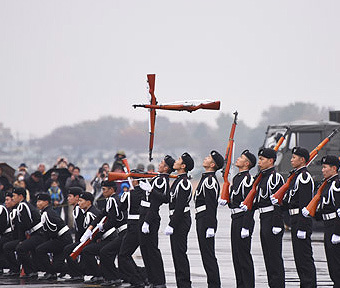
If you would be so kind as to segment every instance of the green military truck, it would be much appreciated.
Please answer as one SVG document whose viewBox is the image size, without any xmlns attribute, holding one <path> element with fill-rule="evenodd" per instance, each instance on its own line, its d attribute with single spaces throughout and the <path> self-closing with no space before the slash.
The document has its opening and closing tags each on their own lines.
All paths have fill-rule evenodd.
<svg viewBox="0 0 340 288">
<path fill-rule="evenodd" d="M 278 125 L 274 125 L 268 126 L 264 143 L 264 147 L 269 147 L 273 148 L 282 135 L 289 129 L 286 138 L 278 150 L 276 163 L 277 171 L 287 179 L 289 172 L 292 168 L 290 163 L 292 147 L 299 146 L 306 148 L 310 152 L 320 143 L 336 129 L 339 129 L 339 132 L 334 135 L 331 139 L 320 151 L 317 157 L 309 164 L 308 169 L 316 182 L 322 181 L 321 164 L 321 159 L 324 155 L 331 154 L 340 156 L 340 127 L 340 123 L 333 121 L 296 121 L 294 122 L 286 123 Z"/>
</svg>

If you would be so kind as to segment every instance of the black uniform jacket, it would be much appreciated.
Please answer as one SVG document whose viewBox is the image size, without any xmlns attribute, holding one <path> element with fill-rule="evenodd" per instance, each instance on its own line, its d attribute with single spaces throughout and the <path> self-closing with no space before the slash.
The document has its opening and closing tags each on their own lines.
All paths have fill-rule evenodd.
<svg viewBox="0 0 340 288">
<path fill-rule="evenodd" d="M 230 203 L 228 204 L 230 209 L 237 209 L 238 211 L 240 205 L 245 199 L 252 188 L 252 186 L 254 179 L 250 174 L 248 170 L 237 173 L 233 178 L 232 183 L 230 187 Z M 235 218 L 243 217 L 243 227 L 249 230 L 252 225 L 252 220 L 254 212 L 254 209 L 249 211 L 236 213 L 231 215 L 232 219 L 237 219 Z"/>
<path fill-rule="evenodd" d="M 96 218 L 92 221 L 91 225 L 95 227 L 101 220 L 106 215 L 107 219 L 103 226 L 103 232 L 105 232 L 113 228 L 117 229 L 123 225 L 127 223 L 126 216 L 122 210 L 121 210 L 119 198 L 117 194 L 113 194 L 108 198 L 106 200 L 106 206 Z"/>
<path fill-rule="evenodd" d="M 205 224 L 204 226 L 208 228 L 214 228 L 216 231 L 217 225 L 217 218 L 216 220 L 218 200 L 220 191 L 220 186 L 215 174 L 215 172 L 207 172 L 203 173 L 200 181 L 195 192 L 195 207 L 196 211 L 195 218 L 197 219 L 204 218 Z"/>
<path fill-rule="evenodd" d="M 171 186 L 169 193 L 169 203 L 170 221 L 169 226 L 174 228 L 181 223 L 184 217 L 190 217 L 189 205 L 192 195 L 192 185 L 186 173 L 178 175 L 178 177 Z"/>
<path fill-rule="evenodd" d="M 0 236 L 10 232 L 10 213 L 8 210 L 4 205 L 0 205 Z"/>
<path fill-rule="evenodd" d="M 65 223 L 63 219 L 59 216 L 53 208 L 50 205 L 41 210 L 41 222 L 43 226 L 43 229 L 45 238 L 50 239 L 55 239 L 62 236 L 65 233 L 69 230 L 69 228 Z"/>
<path fill-rule="evenodd" d="M 334 234 L 339 235 L 340 235 L 340 181 L 339 176 L 338 174 L 334 176 L 327 180 L 327 183 L 322 192 L 319 209 L 322 214 L 327 214 L 336 212 L 336 217 L 334 221 Z"/>
<path fill-rule="evenodd" d="M 271 195 L 275 194 L 280 187 L 284 184 L 284 180 L 282 176 L 275 171 L 275 167 L 272 167 L 261 171 L 262 177 L 257 187 L 257 192 L 255 200 L 255 205 L 254 203 L 255 208 L 262 208 L 267 207 L 272 205 L 270 198 Z M 280 206 L 274 205 L 273 223 L 272 223 L 273 227 L 282 227 L 282 215 Z"/>
<path fill-rule="evenodd" d="M 19 234 L 19 240 L 22 241 L 26 239 L 26 233 L 31 234 L 39 232 L 41 232 L 42 229 L 41 216 L 38 209 L 30 203 L 29 203 L 24 200 L 19 203 L 17 209 L 18 218 Z"/>
<path fill-rule="evenodd" d="M 84 233 L 87 228 L 88 227 L 84 228 L 84 211 L 81 209 L 80 209 L 79 205 L 75 205 L 73 209 L 73 214 L 75 233 L 75 242 L 80 242 L 80 239 L 81 237 Z"/>
<path fill-rule="evenodd" d="M 308 225 L 308 218 L 305 218 L 301 213 L 302 209 L 308 205 L 311 200 L 313 196 L 314 188 L 314 182 L 311 176 L 306 167 L 303 167 L 295 171 L 295 175 L 291 182 L 289 187 L 284 197 L 283 201 L 283 205 L 289 209 L 294 209 L 298 208 L 300 212 L 298 215 L 298 222 L 297 226 L 299 230 L 307 231 Z"/>
<path fill-rule="evenodd" d="M 144 194 L 144 190 L 141 189 L 139 185 L 138 185 L 134 187 L 134 189 L 123 193 L 120 198 L 121 204 L 121 210 L 126 212 L 127 218 L 129 223 L 129 220 L 138 220 L 139 216 L 140 204 Z"/>
</svg>

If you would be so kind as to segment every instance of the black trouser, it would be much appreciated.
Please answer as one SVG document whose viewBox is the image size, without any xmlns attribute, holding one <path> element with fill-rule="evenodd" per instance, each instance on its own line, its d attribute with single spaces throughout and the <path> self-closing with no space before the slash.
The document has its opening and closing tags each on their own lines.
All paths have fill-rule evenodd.
<svg viewBox="0 0 340 288">
<path fill-rule="evenodd" d="M 337 230 L 335 226 L 336 225 L 338 225 L 336 217 L 335 219 L 324 221 L 325 226 L 324 239 L 324 244 L 326 255 L 327 262 L 329 273 L 331 278 L 334 283 L 334 288 L 340 288 L 340 275 L 339 271 L 340 263 L 340 243 L 338 244 L 332 244 L 331 240 L 332 236 L 335 232 Z"/>
<path fill-rule="evenodd" d="M 9 264 L 6 259 L 4 252 L 4 245 L 12 240 L 12 236 L 11 233 L 6 233 L 0 237 L 0 269 L 9 268 Z"/>
<path fill-rule="evenodd" d="M 122 241 L 126 234 L 126 230 L 119 232 L 117 237 L 116 237 L 106 245 L 102 248 L 101 248 L 99 252 L 100 258 L 100 266 L 102 273 L 103 277 L 107 280 L 115 280 L 120 279 L 120 276 L 117 268 L 115 264 L 115 259 L 116 257 L 119 253 Z"/>
<path fill-rule="evenodd" d="M 309 287 L 313 287 L 313 288 L 317 286 L 316 275 L 316 269 L 314 263 L 311 241 L 312 225 L 312 219 L 304 219 L 309 226 L 305 228 L 306 230 L 306 239 L 301 239 L 297 238 L 298 222 L 299 217 L 303 217 L 300 215 L 291 216 L 291 234 L 293 249 L 294 258 L 296 267 L 300 280 L 300 286 L 305 288 Z"/>
<path fill-rule="evenodd" d="M 62 236 L 55 239 L 51 239 L 43 243 L 36 247 L 36 257 L 40 267 L 40 271 L 46 272 L 50 274 L 55 274 L 58 272 L 66 272 L 66 266 L 64 262 L 64 256 L 63 251 L 65 246 L 72 243 L 72 237 L 69 231 L 66 231 Z M 53 253 L 53 260 L 51 264 L 51 262 L 48 253 Z"/>
<path fill-rule="evenodd" d="M 104 240 L 99 240 L 95 242 L 94 241 L 92 242 L 88 245 L 84 247 L 80 256 L 80 266 L 85 275 L 90 275 L 100 277 L 98 276 L 103 276 L 99 266 L 96 258 L 101 253 L 99 253 L 101 249 L 110 243 L 113 239 L 113 238 L 117 237 L 116 234 L 113 234 L 109 236 Z"/>
<path fill-rule="evenodd" d="M 164 266 L 160 249 L 158 247 L 158 232 L 160 224 L 160 218 L 155 218 L 157 219 L 153 219 L 153 222 L 149 223 L 149 231 L 151 232 L 146 234 L 142 233 L 141 228 L 144 222 L 145 221 L 141 219 L 139 223 L 139 230 L 140 248 L 144 264 L 146 269 L 148 280 L 151 283 L 155 285 L 161 285 L 166 283 L 164 268 Z"/>
<path fill-rule="evenodd" d="M 263 254 L 267 273 L 268 283 L 269 287 L 274 288 L 280 288 L 285 287 L 285 274 L 283 261 L 282 256 L 282 248 L 283 226 L 283 220 L 280 226 L 282 229 L 280 233 L 276 235 L 272 233 L 273 223 L 273 212 L 268 212 L 260 214 L 260 237 Z"/>
<path fill-rule="evenodd" d="M 78 261 L 78 259 L 73 260 L 70 256 L 70 255 L 76 246 L 77 247 L 80 243 L 81 242 L 76 242 L 74 243 L 73 243 L 66 245 L 63 251 L 64 256 L 64 260 L 65 258 L 67 263 L 67 268 L 68 274 L 72 277 L 74 277 L 83 276 L 83 272 Z"/>
<path fill-rule="evenodd" d="M 138 270 L 138 267 L 132 257 L 133 254 L 139 246 L 139 226 L 138 220 L 129 220 L 126 234 L 122 241 L 119 253 L 118 260 L 119 270 L 126 278 L 125 280 L 132 284 L 139 284 L 144 283 L 144 279 L 141 276 Z"/>
<path fill-rule="evenodd" d="M 252 223 L 247 223 L 249 228 L 249 232 L 250 236 L 242 239 L 241 236 L 241 232 L 242 228 L 246 228 L 243 226 L 244 218 L 245 217 L 241 216 L 240 217 L 232 219 L 231 228 L 231 238 L 232 256 L 235 274 L 236 280 L 236 287 L 241 288 L 250 288 L 255 287 L 254 266 L 252 257 L 251 252 L 251 239 L 253 231 L 254 225 L 254 221 L 252 218 Z"/>
<path fill-rule="evenodd" d="M 23 241 L 19 243 L 16 247 L 17 256 L 19 263 L 21 263 L 24 269 L 25 274 L 27 275 L 31 273 L 37 273 L 38 271 L 38 263 L 35 250 L 37 246 L 44 242 L 45 238 L 44 240 L 43 234 L 39 231 L 37 231 L 30 235 L 30 238 Z"/>
<path fill-rule="evenodd" d="M 19 240 L 13 240 L 4 244 L 3 248 L 4 252 L 4 256 L 7 262 L 9 268 L 11 272 L 18 273 L 20 272 L 20 265 L 16 258 L 15 252 L 16 248 L 19 243 Z"/>
<path fill-rule="evenodd" d="M 196 230 L 198 238 L 199 246 L 201 257 L 205 271 L 207 275 L 207 282 L 209 288 L 217 288 L 221 287 L 219 269 L 217 261 L 215 254 L 215 237 L 206 238 L 206 232 L 207 228 L 211 228 L 206 226 L 205 221 L 206 217 L 201 217 L 196 220 Z"/>
<path fill-rule="evenodd" d="M 187 255 L 187 241 L 189 230 L 190 230 L 191 222 L 190 212 L 186 212 L 182 220 L 174 229 L 174 233 L 170 237 L 171 246 L 173 262 L 174 262 L 176 281 L 177 287 L 182 288 L 186 288 L 191 287 L 190 272 L 190 268 L 189 261 Z"/>
</svg>

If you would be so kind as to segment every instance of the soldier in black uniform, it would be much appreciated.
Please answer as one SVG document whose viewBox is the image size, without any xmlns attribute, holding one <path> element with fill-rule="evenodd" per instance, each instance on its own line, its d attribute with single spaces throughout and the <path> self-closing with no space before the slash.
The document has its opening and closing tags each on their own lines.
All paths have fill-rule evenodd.
<svg viewBox="0 0 340 288">
<path fill-rule="evenodd" d="M 190 171 L 194 168 L 194 162 L 191 156 L 185 152 L 179 159 L 175 161 L 173 169 L 177 171 L 178 177 L 171 186 L 170 191 L 169 207 L 170 221 L 164 232 L 167 235 L 171 235 L 170 237 L 172 256 L 174 264 L 177 288 L 187 288 L 191 286 L 189 261 L 187 255 L 187 241 L 188 235 L 191 225 L 191 220 L 189 203 L 192 196 L 192 186 L 187 174 Z"/>
<path fill-rule="evenodd" d="M 15 249 L 16 247 L 19 243 L 19 227 L 17 211 L 18 201 L 17 197 L 15 202 L 13 199 L 13 195 L 12 193 L 7 195 L 11 197 L 11 201 L 13 206 L 10 212 L 9 216 L 11 232 L 10 233 L 10 240 L 3 245 L 4 256 L 9 268 L 9 272 L 5 273 L 6 277 L 19 277 L 20 267 L 20 265 L 16 258 Z M 6 195 L 6 199 L 8 198 Z"/>
<path fill-rule="evenodd" d="M 215 253 L 215 235 L 217 227 L 217 208 L 220 188 L 215 172 L 223 167 L 224 161 L 223 156 L 216 151 L 211 151 L 209 156 L 206 157 L 203 162 L 203 166 L 205 170 L 197 187 L 195 194 L 196 229 L 203 265 L 207 275 L 208 288 L 217 288 L 221 287 L 219 269 Z"/>
<path fill-rule="evenodd" d="M 260 239 L 266 268 L 269 288 L 280 288 L 285 287 L 285 274 L 282 253 L 282 240 L 284 227 L 281 207 L 272 205 L 270 196 L 276 193 L 279 188 L 283 185 L 284 181 L 282 176 L 275 171 L 274 163 L 276 159 L 276 150 L 269 148 L 262 148 L 258 154 L 259 158 L 258 163 L 262 177 L 257 187 L 257 192 L 255 199 L 254 208 L 258 208 L 260 215 Z"/>
<path fill-rule="evenodd" d="M 10 218 L 10 214 L 14 205 L 14 203 L 12 199 L 12 194 L 11 192 L 7 192 L 5 196 L 5 206 L 1 205 L 0 206 L 0 274 L 3 274 L 3 270 L 4 268 L 8 268 L 9 266 L 4 255 L 4 252 L 3 247 L 6 243 L 11 241 L 12 239 L 11 224 Z"/>
<path fill-rule="evenodd" d="M 248 171 L 256 165 L 256 157 L 249 150 L 245 150 L 236 161 L 235 164 L 239 171 L 233 178 L 231 187 L 230 188 L 230 198 L 229 209 L 230 207 L 232 221 L 231 226 L 231 237 L 232 255 L 236 281 L 236 287 L 241 288 L 250 288 L 255 287 L 254 266 L 251 251 L 251 239 L 254 227 L 253 210 L 249 211 L 244 211 L 238 207 L 245 199 L 252 188 L 253 178 Z"/>
<path fill-rule="evenodd" d="M 168 203 L 169 192 L 170 188 L 169 183 L 169 176 L 173 171 L 173 166 L 175 161 L 171 156 L 166 155 L 159 165 L 158 168 L 159 175 L 152 179 L 152 186 L 147 182 L 140 182 L 140 186 L 144 189 L 143 200 L 141 201 L 140 212 L 140 228 L 139 233 L 142 257 L 147 271 L 148 281 L 156 287 L 165 287 L 166 282 L 163 261 L 160 249 L 158 247 L 158 232 L 160 225 L 159 207 L 164 203 Z"/>
<path fill-rule="evenodd" d="M 19 237 L 19 243 L 15 248 L 17 255 L 18 262 L 22 265 L 25 272 L 25 275 L 19 277 L 24 278 L 29 278 L 36 279 L 38 276 L 38 269 L 37 265 L 38 263 L 36 257 L 35 248 L 43 242 L 44 242 L 43 232 L 42 229 L 43 225 L 41 222 L 41 217 L 39 212 L 37 208 L 30 203 L 26 202 L 26 190 L 23 188 L 15 188 L 13 191 L 13 198 L 14 202 L 18 203 L 17 211 L 18 215 Z"/>
<path fill-rule="evenodd" d="M 67 282 L 84 282 L 84 277 L 83 272 L 77 260 L 73 260 L 70 256 L 72 252 L 80 243 L 80 237 L 78 238 L 79 231 L 82 235 L 90 224 L 101 212 L 93 205 L 94 197 L 92 193 L 88 192 L 81 192 L 80 195 L 74 197 L 78 198 L 77 203 L 78 203 L 74 208 L 73 213 L 76 232 L 75 242 L 66 246 L 64 249 L 64 256 L 66 259 L 68 266 L 68 274 L 72 277 L 68 279 L 67 278 Z M 77 193 L 75 189 L 82 189 L 75 187 L 70 189 L 70 193 Z M 73 197 L 68 194 L 69 203 L 72 203 Z"/>
<path fill-rule="evenodd" d="M 309 172 L 307 171 L 306 164 L 309 160 L 309 153 L 305 148 L 295 147 L 292 150 L 291 164 L 295 172 L 295 176 L 292 180 L 283 200 L 283 205 L 288 208 L 291 221 L 291 234 L 293 249 L 295 263 L 298 275 L 299 275 L 301 287 L 316 287 L 316 269 L 314 263 L 311 241 L 312 227 L 312 218 L 305 218 L 302 214 L 302 210 L 311 200 L 313 196 L 314 186 L 314 182 Z M 276 199 L 272 197 L 272 203 L 276 205 Z"/>
<path fill-rule="evenodd" d="M 126 216 L 123 213 L 120 208 L 120 201 L 118 195 L 115 193 L 116 189 L 116 182 L 106 180 L 101 183 L 103 195 L 107 200 L 106 207 L 96 219 L 94 219 L 83 235 L 80 241 L 83 242 L 91 237 L 93 228 L 97 226 L 102 233 L 100 241 L 92 243 L 84 248 L 81 255 L 81 259 L 82 267 L 85 267 L 86 275 L 94 275 L 87 283 L 95 283 L 102 282 L 102 275 L 105 280 L 101 285 L 104 286 L 108 286 L 119 285 L 121 282 L 118 270 L 114 263 L 114 261 L 119 252 L 122 240 L 126 232 L 127 226 Z M 96 256 L 100 256 L 100 267 L 97 263 Z M 102 224 L 101 220 L 106 216 L 107 218 L 106 222 Z"/>
<path fill-rule="evenodd" d="M 73 242 L 69 228 L 62 219 L 56 212 L 51 205 L 51 196 L 46 193 L 41 193 L 37 195 L 37 207 L 41 213 L 41 222 L 43 227 L 45 242 L 36 247 L 36 257 L 40 267 L 40 271 L 46 272 L 44 276 L 40 277 L 39 280 L 57 280 L 57 272 L 66 272 L 64 261 L 63 250 L 65 246 Z M 53 254 L 53 260 L 50 262 L 49 253 Z"/>
<path fill-rule="evenodd" d="M 133 188 L 127 191 L 122 194 L 120 199 L 121 203 L 121 210 L 126 211 L 127 219 L 127 231 L 125 237 L 123 238 L 118 257 L 118 262 L 119 270 L 121 274 L 125 281 L 131 283 L 131 287 L 144 287 L 144 282 L 145 278 L 142 273 L 142 269 L 139 267 L 137 265 L 133 259 L 132 256 L 139 246 L 139 217 L 140 219 L 139 211 L 140 203 L 143 196 L 144 192 L 139 186 L 138 180 L 132 180 Z"/>
<path fill-rule="evenodd" d="M 328 155 L 323 157 L 321 161 L 323 177 L 327 183 L 325 187 L 323 188 L 321 196 L 319 209 L 318 213 L 323 220 L 325 225 L 324 238 L 324 244 L 329 273 L 331 278 L 334 283 L 333 287 L 338 288 L 340 287 L 340 275 L 339 271 L 340 263 L 340 183 L 339 174 L 338 174 L 340 162 L 338 157 L 332 155 Z M 304 208 L 302 213 L 306 217 L 308 217 L 308 211 Z"/>
</svg>

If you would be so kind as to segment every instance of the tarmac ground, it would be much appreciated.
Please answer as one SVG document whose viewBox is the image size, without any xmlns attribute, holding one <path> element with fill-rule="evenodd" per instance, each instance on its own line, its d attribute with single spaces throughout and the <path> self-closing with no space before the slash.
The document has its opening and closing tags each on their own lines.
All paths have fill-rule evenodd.
<svg viewBox="0 0 340 288">
<path fill-rule="evenodd" d="M 231 222 L 229 209 L 225 207 L 218 207 L 218 228 L 216 236 L 216 255 L 218 260 L 222 284 L 223 287 L 236 287 L 235 279 L 232 261 L 230 237 L 230 224 Z M 192 287 L 196 288 L 207 287 L 206 278 L 201 259 L 196 233 L 193 208 L 191 206 L 192 226 L 189 234 L 188 249 L 188 255 L 190 263 Z M 161 250 L 163 258 L 168 288 L 176 287 L 174 268 L 171 255 L 170 242 L 169 237 L 164 235 L 163 231 L 168 222 L 168 207 L 164 204 L 161 208 L 161 215 L 162 219 L 159 234 L 159 246 Z M 317 271 L 317 281 L 318 287 L 332 287 L 333 284 L 329 277 L 324 249 L 322 232 L 314 232 L 312 236 L 312 242 L 314 258 Z M 255 212 L 255 229 L 253 234 L 252 247 L 252 252 L 255 269 L 256 287 L 268 287 L 266 274 L 259 237 L 259 223 L 258 214 Z M 285 269 L 286 287 L 300 287 L 299 279 L 296 270 L 293 256 L 290 231 L 286 231 L 283 237 L 283 254 Z M 100 287 L 100 285 L 88 285 L 81 283 L 76 284 L 64 283 L 65 279 L 59 279 L 53 282 L 42 282 L 38 280 L 25 281 L 27 280 L 0 278 L 0 285 L 13 288 L 18 287 L 34 287 L 38 288 L 43 287 Z M 143 266 L 143 262 L 138 249 L 134 256 L 135 261 L 138 265 Z M 86 279 L 91 278 L 86 275 Z"/>
</svg>

